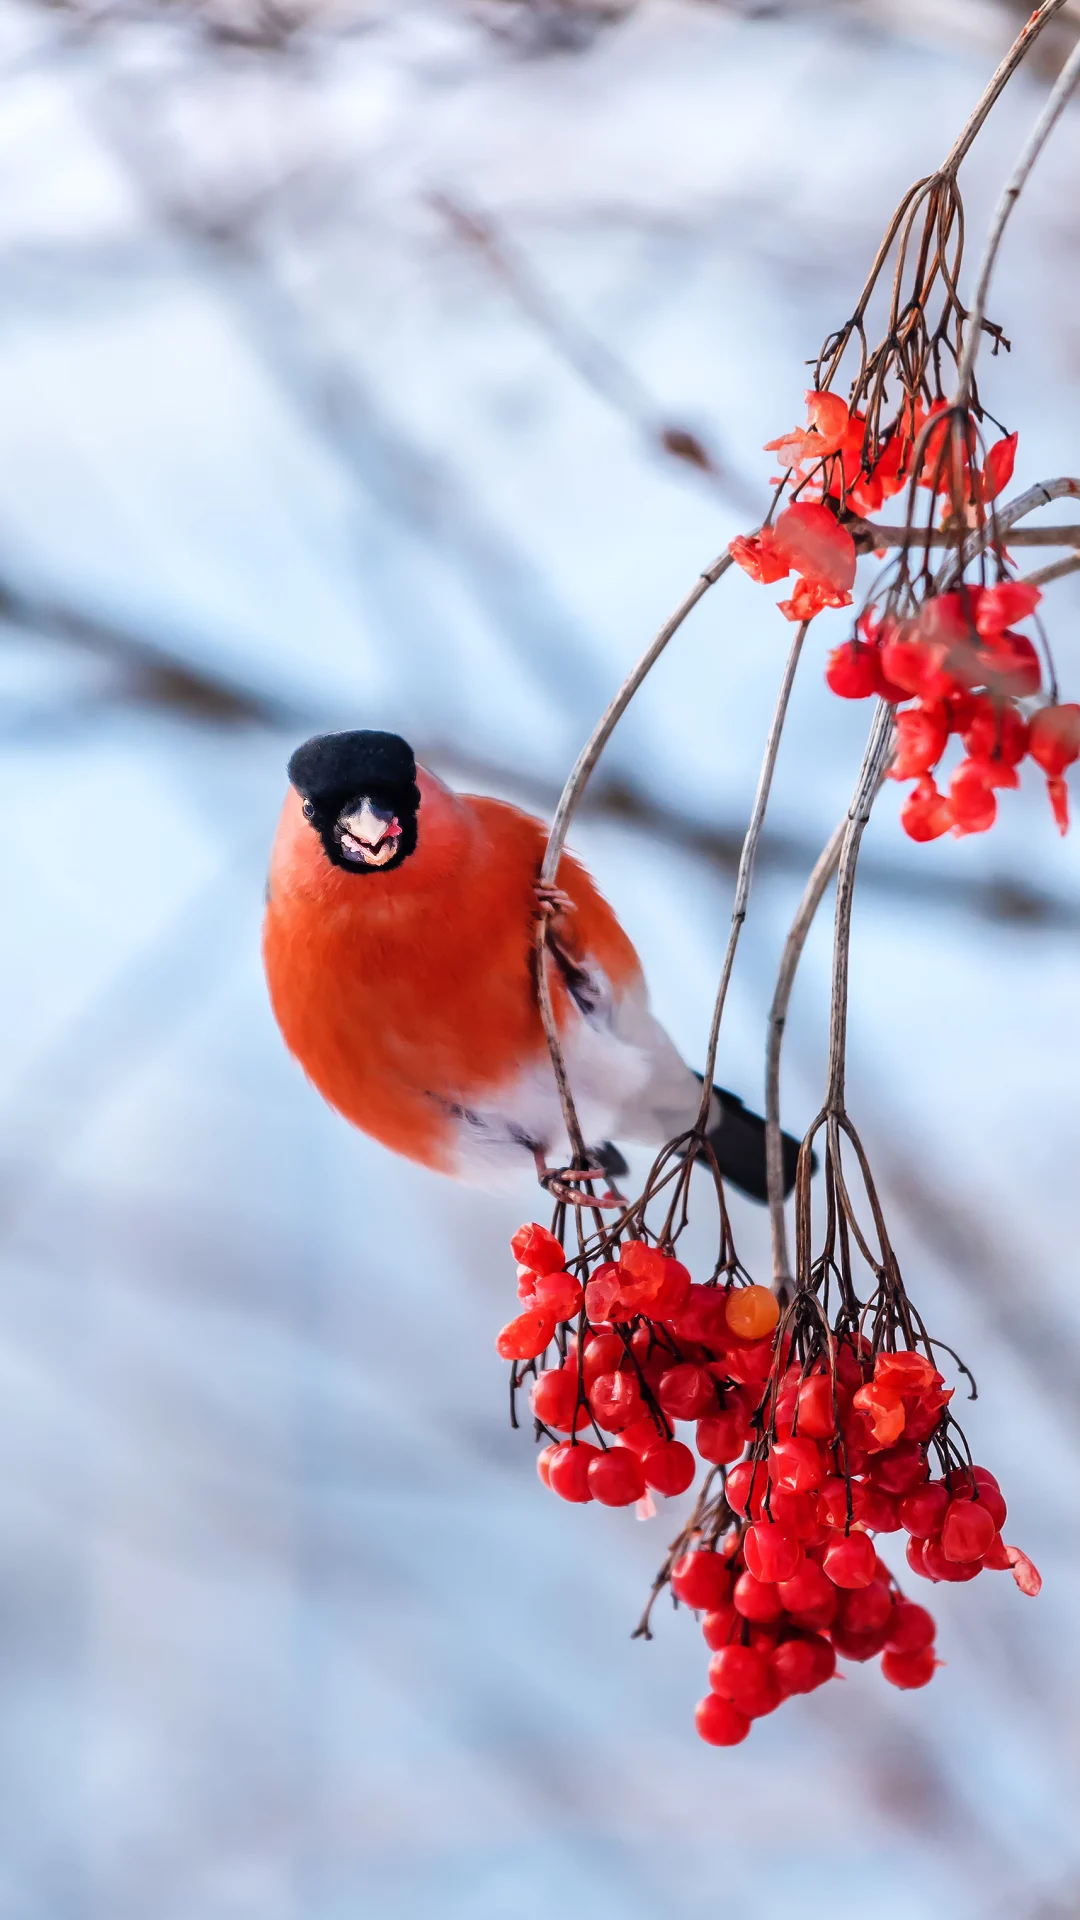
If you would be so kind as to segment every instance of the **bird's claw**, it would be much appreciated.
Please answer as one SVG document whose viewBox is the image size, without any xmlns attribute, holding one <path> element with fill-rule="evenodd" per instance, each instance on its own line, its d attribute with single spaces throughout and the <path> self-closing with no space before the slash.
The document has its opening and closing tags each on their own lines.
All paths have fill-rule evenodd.
<svg viewBox="0 0 1080 1920">
<path fill-rule="evenodd" d="M 599 1195 L 577 1191 L 569 1182 L 587 1182 L 608 1177 L 602 1168 L 574 1168 L 552 1169 L 538 1164 L 538 1177 L 540 1185 L 559 1203 L 581 1208 L 592 1207 L 598 1208 L 623 1206 L 623 1198 L 609 1189 Z"/>
<path fill-rule="evenodd" d="M 566 892 L 557 887 L 537 883 L 535 893 L 540 911 L 544 916 L 552 916 L 560 912 L 572 912 L 576 910 L 576 904 Z"/>
</svg>

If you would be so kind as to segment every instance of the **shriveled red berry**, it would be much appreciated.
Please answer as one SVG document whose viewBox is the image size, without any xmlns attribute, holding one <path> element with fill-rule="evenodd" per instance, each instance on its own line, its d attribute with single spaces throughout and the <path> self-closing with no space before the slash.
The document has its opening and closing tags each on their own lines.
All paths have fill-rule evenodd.
<svg viewBox="0 0 1080 1920">
<path fill-rule="evenodd" d="M 580 1312 L 583 1303 L 584 1293 L 581 1284 L 567 1272 L 560 1271 L 536 1277 L 534 1293 L 535 1306 L 542 1310 L 553 1314 L 557 1322 L 564 1322 L 573 1318 Z"/>
<path fill-rule="evenodd" d="M 833 1398 L 833 1383 L 827 1373 L 809 1375 L 798 1387 L 796 1425 L 798 1436 L 819 1440 L 832 1438 L 836 1425 Z"/>
<path fill-rule="evenodd" d="M 788 1639 L 780 1643 L 772 1654 L 772 1664 L 781 1691 L 785 1696 L 811 1692 L 831 1678 L 836 1670 L 836 1653 L 832 1644 L 818 1634 Z"/>
<path fill-rule="evenodd" d="M 774 1487 L 796 1493 L 812 1492 L 821 1488 L 826 1478 L 825 1459 L 821 1448 L 813 1438 L 798 1436 L 775 1442 L 769 1451 L 768 1463 L 770 1476 Z"/>
<path fill-rule="evenodd" d="M 696 1420 L 712 1412 L 717 1404 L 717 1392 L 715 1380 L 706 1368 L 689 1363 L 682 1363 L 667 1370 L 661 1377 L 657 1396 L 664 1411 L 673 1420 Z"/>
<path fill-rule="evenodd" d="M 557 1271 L 565 1266 L 566 1255 L 562 1244 L 548 1229 L 535 1222 L 521 1226 L 511 1239 L 511 1248 L 516 1261 L 537 1274 L 545 1274 Z"/>
<path fill-rule="evenodd" d="M 747 1570 L 735 1582 L 732 1597 L 735 1608 L 744 1618 L 761 1625 L 767 1625 L 779 1619 L 784 1609 L 776 1584 L 759 1581 Z"/>
<path fill-rule="evenodd" d="M 751 1721 L 728 1701 L 711 1691 L 698 1705 L 695 1711 L 695 1725 L 698 1735 L 707 1743 L 718 1746 L 731 1746 L 741 1743 L 749 1733 Z"/>
<path fill-rule="evenodd" d="M 651 1317 L 656 1320 L 668 1320 L 682 1310 L 689 1296 L 692 1282 L 689 1270 L 677 1259 L 672 1256 L 664 1256 L 664 1276 L 662 1286 L 648 1309 Z"/>
<path fill-rule="evenodd" d="M 644 1496 L 646 1484 L 641 1461 L 633 1451 L 623 1448 L 612 1448 L 600 1454 L 590 1463 L 588 1471 L 588 1488 L 594 1499 L 607 1506 L 625 1506 Z"/>
<path fill-rule="evenodd" d="M 696 1466 L 694 1455 L 690 1448 L 677 1440 L 657 1442 L 642 1455 L 642 1465 L 646 1484 L 665 1497 L 674 1497 L 687 1490 L 695 1477 Z"/>
<path fill-rule="evenodd" d="M 916 842 L 923 843 L 939 838 L 953 825 L 953 814 L 949 799 L 941 794 L 932 776 L 928 774 L 920 778 L 908 796 L 901 811 L 900 819 L 904 832 Z"/>
<path fill-rule="evenodd" d="M 496 1350 L 503 1360 L 526 1360 L 538 1357 L 552 1341 L 556 1323 L 553 1314 L 539 1309 L 528 1309 L 503 1327 L 496 1338 Z"/>
<path fill-rule="evenodd" d="M 838 1538 L 827 1547 L 822 1562 L 825 1572 L 836 1586 L 846 1589 L 866 1588 L 875 1577 L 877 1558 L 873 1543 L 865 1533 L 854 1531 L 849 1535 Z"/>
<path fill-rule="evenodd" d="M 961 1498 L 952 1500 L 947 1509 L 941 1535 L 942 1552 L 949 1561 L 964 1563 L 981 1560 L 992 1544 L 997 1529 L 985 1502 Z"/>
<path fill-rule="evenodd" d="M 788 1580 L 795 1574 L 802 1557 L 802 1551 L 797 1540 L 774 1523 L 760 1521 L 748 1528 L 743 1541 L 744 1553 L 748 1570 L 757 1580 L 772 1584 Z"/>
<path fill-rule="evenodd" d="M 621 1446 L 630 1448 L 641 1456 L 667 1438 L 667 1430 L 662 1430 L 658 1419 L 651 1413 L 645 1413 L 618 1431 L 617 1443 Z"/>
<path fill-rule="evenodd" d="M 914 1689 L 923 1687 L 929 1683 L 938 1664 L 932 1644 L 921 1650 L 904 1653 L 890 1650 L 885 1651 L 882 1658 L 882 1674 L 890 1684 L 902 1689 Z"/>
<path fill-rule="evenodd" d="M 1033 759 L 1050 776 L 1059 776 L 1080 757 L 1080 705 L 1071 702 L 1041 708 L 1030 721 L 1029 750 Z"/>
<path fill-rule="evenodd" d="M 589 1481 L 589 1472 L 592 1462 L 602 1457 L 599 1449 L 588 1443 L 565 1442 L 556 1447 L 550 1456 L 548 1470 L 548 1483 L 551 1489 L 563 1499 L 575 1503 L 586 1503 L 594 1497 Z"/>
<path fill-rule="evenodd" d="M 701 1458 L 713 1464 L 727 1464 L 738 1459 L 749 1437 L 750 1427 L 749 1419 L 742 1406 L 735 1404 L 698 1420 L 696 1435 L 696 1448 Z"/>
<path fill-rule="evenodd" d="M 925 1553 L 929 1541 L 925 1538 L 913 1535 L 907 1541 L 905 1554 L 909 1567 L 921 1577 L 936 1581 L 939 1576 L 927 1567 Z"/>
<path fill-rule="evenodd" d="M 894 1605 L 888 1624 L 888 1635 L 886 1646 L 889 1651 L 900 1654 L 910 1654 L 920 1652 L 934 1643 L 936 1629 L 934 1620 L 928 1610 L 909 1600 L 901 1600 Z"/>
<path fill-rule="evenodd" d="M 764 1653 L 749 1646 L 731 1644 L 714 1654 L 709 1663 L 708 1673 L 710 1688 L 751 1719 L 770 1712 L 779 1702 L 780 1691 L 770 1658 Z"/>
<path fill-rule="evenodd" d="M 677 1560 L 672 1568 L 671 1585 L 676 1598 L 692 1609 L 711 1611 L 724 1605 L 730 1598 L 732 1590 L 732 1576 L 727 1564 L 720 1554 L 707 1549 L 701 1549 L 686 1553 Z"/>
</svg>

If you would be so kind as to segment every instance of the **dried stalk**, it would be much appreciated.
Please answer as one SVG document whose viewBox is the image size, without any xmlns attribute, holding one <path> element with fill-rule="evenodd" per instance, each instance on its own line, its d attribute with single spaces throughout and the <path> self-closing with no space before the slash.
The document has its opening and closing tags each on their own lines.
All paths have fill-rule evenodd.
<svg viewBox="0 0 1080 1920">
<path fill-rule="evenodd" d="M 779 1292 L 791 1282 L 784 1204 L 780 1112 L 780 1068 L 782 1044 L 791 992 L 808 934 L 838 861 L 848 822 L 846 814 L 827 842 L 807 882 L 783 950 L 769 1016 L 766 1061 L 766 1137 L 767 1175 L 773 1258 L 774 1288 Z"/>
<path fill-rule="evenodd" d="M 553 887 L 571 820 L 610 736 L 635 695 L 667 645 L 697 603 L 732 565 L 731 554 L 725 551 L 702 575 L 650 644 L 614 696 L 580 754 L 566 782 L 554 816 L 539 877 L 540 886 Z M 547 917 L 539 915 L 535 939 L 535 963 L 538 1000 L 574 1164 L 580 1168 L 586 1164 L 585 1150 L 554 1014 L 550 988 Z"/>
<path fill-rule="evenodd" d="M 848 816 L 838 868 L 830 1024 L 830 1048 L 825 1111 L 834 1116 L 844 1113 L 849 957 L 854 880 L 860 846 L 887 759 L 894 723 L 893 709 L 885 702 L 879 702 Z"/>
<path fill-rule="evenodd" d="M 1005 87 L 1025 57 L 1034 41 L 1065 4 L 1067 0 L 1044 0 L 1044 4 L 1036 8 L 991 78 L 983 94 L 954 144 L 941 169 L 942 173 L 955 174 Z"/>
<path fill-rule="evenodd" d="M 996 207 L 980 265 L 962 359 L 958 372 L 954 405 L 963 407 L 969 401 L 990 283 L 1005 227 L 1035 164 L 1080 77 L 1080 45 L 1078 41 L 1060 74 L 1024 146 Z"/>
<path fill-rule="evenodd" d="M 809 623 L 804 621 L 799 627 L 790 648 L 767 740 L 752 811 L 740 857 L 734 896 L 730 931 L 712 1016 L 703 1072 L 702 1098 L 697 1123 L 699 1130 L 705 1131 L 710 1106 L 720 1027 L 738 943 L 745 920 L 757 851 L 764 823 L 779 746 L 786 719 L 791 690 Z"/>
</svg>

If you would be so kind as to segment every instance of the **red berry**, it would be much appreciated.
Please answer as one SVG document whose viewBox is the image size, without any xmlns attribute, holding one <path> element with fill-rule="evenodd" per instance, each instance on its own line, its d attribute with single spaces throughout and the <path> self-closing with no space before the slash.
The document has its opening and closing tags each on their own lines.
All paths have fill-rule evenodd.
<svg viewBox="0 0 1080 1920">
<path fill-rule="evenodd" d="M 584 1342 L 583 1369 L 586 1386 L 601 1375 L 615 1371 L 627 1364 L 625 1349 L 618 1333 L 594 1334 Z"/>
<path fill-rule="evenodd" d="M 891 1496 L 903 1496 L 928 1479 L 929 1469 L 922 1448 L 915 1442 L 904 1441 L 873 1457 L 869 1467 L 870 1476 L 877 1488 Z"/>
<path fill-rule="evenodd" d="M 730 1644 L 714 1654 L 709 1663 L 708 1673 L 710 1688 L 751 1719 L 770 1712 L 779 1702 L 780 1691 L 770 1658 L 762 1652 L 749 1646 Z"/>
<path fill-rule="evenodd" d="M 777 1646 L 772 1656 L 772 1664 L 781 1692 L 786 1695 L 810 1692 L 831 1678 L 836 1670 L 836 1654 L 832 1643 L 820 1636 L 790 1638 Z"/>
<path fill-rule="evenodd" d="M 778 1441 L 770 1448 L 768 1463 L 771 1480 L 777 1488 L 796 1493 L 814 1492 L 823 1485 L 826 1477 L 825 1463 L 821 1448 L 813 1438 L 800 1436 Z"/>
<path fill-rule="evenodd" d="M 585 1503 L 593 1498 L 589 1477 L 591 1463 L 602 1457 L 599 1449 L 588 1443 L 565 1442 L 555 1448 L 549 1459 L 548 1482 L 551 1489 L 563 1499 L 575 1503 Z"/>
<path fill-rule="evenodd" d="M 832 691 L 840 697 L 847 699 L 862 699 L 873 695 L 878 689 L 880 672 L 877 648 L 854 639 L 829 653 L 826 670 L 826 681 Z"/>
<path fill-rule="evenodd" d="M 865 1533 L 853 1531 L 850 1535 L 834 1540 L 826 1550 L 823 1560 L 824 1570 L 835 1585 L 845 1589 L 853 1589 L 867 1587 L 876 1575 L 877 1558 L 873 1543 Z"/>
<path fill-rule="evenodd" d="M 861 1524 L 874 1533 L 885 1533 L 899 1530 L 900 1524 L 897 1500 L 883 1492 L 875 1484 L 865 1484 L 861 1490 L 862 1496 L 857 1509 L 857 1516 Z"/>
<path fill-rule="evenodd" d="M 592 1460 L 588 1470 L 588 1486 L 593 1498 L 607 1506 L 624 1506 L 632 1503 L 644 1495 L 647 1488 L 640 1458 L 628 1448 L 612 1448 Z"/>
<path fill-rule="evenodd" d="M 503 1360 L 528 1360 L 541 1355 L 554 1337 L 555 1323 L 554 1315 L 539 1309 L 529 1309 L 504 1326 L 496 1337 L 496 1350 Z"/>
<path fill-rule="evenodd" d="M 716 1384 L 711 1374 L 703 1367 L 685 1362 L 669 1369 L 661 1377 L 657 1396 L 664 1411 L 672 1420 L 695 1420 L 713 1411 L 717 1403 Z"/>
<path fill-rule="evenodd" d="M 741 1405 L 734 1404 L 701 1419 L 697 1422 L 696 1441 L 697 1452 L 702 1459 L 714 1464 L 726 1464 L 739 1459 L 750 1433 L 749 1419 Z"/>
<path fill-rule="evenodd" d="M 711 1691 L 698 1705 L 695 1711 L 695 1725 L 698 1735 L 707 1743 L 719 1746 L 733 1746 L 744 1740 L 749 1732 L 751 1723 L 747 1716 L 741 1713 L 729 1702 Z"/>
<path fill-rule="evenodd" d="M 649 1448 L 641 1457 L 645 1480 L 650 1487 L 665 1497 L 674 1497 L 685 1491 L 692 1483 L 697 1468 L 693 1452 L 681 1442 L 673 1440 L 658 1442 Z"/>
<path fill-rule="evenodd" d="M 550 1487 L 550 1468 L 551 1458 L 557 1450 L 557 1443 L 551 1443 L 543 1448 L 537 1455 L 537 1471 L 540 1478 L 545 1487 Z"/>
<path fill-rule="evenodd" d="M 747 1568 L 757 1581 L 772 1583 L 789 1580 L 795 1573 L 802 1557 L 802 1550 L 797 1540 L 774 1523 L 760 1521 L 751 1526 L 745 1534 L 743 1544 Z"/>
<path fill-rule="evenodd" d="M 923 1542 L 923 1566 L 929 1577 L 952 1583 L 961 1583 L 977 1576 L 982 1567 L 982 1560 L 959 1561 L 945 1556 L 940 1537 Z"/>
<path fill-rule="evenodd" d="M 561 1243 L 549 1230 L 536 1222 L 521 1226 L 511 1239 L 511 1248 L 516 1261 L 536 1274 L 545 1274 L 557 1271 L 565 1266 L 566 1255 Z"/>
<path fill-rule="evenodd" d="M 668 1320 L 682 1310 L 690 1294 L 691 1276 L 687 1268 L 673 1256 L 666 1256 L 664 1260 L 664 1281 L 649 1309 L 651 1316 L 657 1320 Z"/>
<path fill-rule="evenodd" d="M 837 1605 L 837 1590 L 819 1565 L 813 1560 L 805 1558 L 793 1576 L 779 1583 L 779 1593 L 785 1609 L 791 1614 L 830 1608 L 830 1618 Z"/>
<path fill-rule="evenodd" d="M 538 1276 L 535 1283 L 534 1298 L 537 1308 L 553 1314 L 557 1322 L 564 1322 L 573 1318 L 580 1312 L 584 1298 L 584 1291 L 579 1282 L 567 1272 L 559 1272 Z"/>
<path fill-rule="evenodd" d="M 637 1378 L 629 1372 L 613 1372 L 597 1375 L 589 1388 L 589 1402 L 598 1425 L 606 1431 L 617 1432 L 641 1416 L 644 1410 Z"/>
<path fill-rule="evenodd" d="M 948 1560 L 963 1563 L 980 1560 L 991 1547 L 997 1529 L 985 1502 L 961 1498 L 952 1500 L 947 1510 L 941 1536 L 942 1552 Z"/>
<path fill-rule="evenodd" d="M 768 1625 L 779 1619 L 784 1609 L 776 1585 L 759 1581 L 747 1570 L 736 1580 L 732 1596 L 734 1607 L 744 1618 L 760 1625 Z"/>
<path fill-rule="evenodd" d="M 940 1533 L 949 1500 L 949 1493 L 942 1481 L 932 1481 L 901 1498 L 899 1510 L 901 1525 L 912 1535 L 922 1539 L 932 1537 Z"/>
<path fill-rule="evenodd" d="M 530 1406 L 535 1417 L 549 1427 L 569 1429 L 573 1423 L 577 1402 L 578 1384 L 576 1371 L 566 1368 L 561 1368 L 540 1372 L 530 1392 Z"/>
<path fill-rule="evenodd" d="M 937 765 L 947 745 L 949 729 L 947 711 L 939 701 L 914 706 L 899 713 L 896 718 L 896 754 L 890 772 L 892 778 L 905 779 L 926 775 Z"/>
<path fill-rule="evenodd" d="M 891 1684 L 902 1689 L 921 1688 L 929 1683 L 938 1664 L 932 1645 L 922 1650 L 904 1653 L 889 1650 L 884 1653 L 882 1659 L 882 1671 L 885 1679 Z"/>
<path fill-rule="evenodd" d="M 920 1652 L 932 1645 L 935 1637 L 935 1623 L 931 1614 L 924 1608 L 908 1600 L 900 1600 L 892 1609 L 886 1646 L 889 1651 L 904 1655 Z"/>
<path fill-rule="evenodd" d="M 702 1624 L 702 1633 L 708 1647 L 713 1651 L 717 1651 L 728 1644 L 743 1628 L 743 1619 L 729 1603 L 706 1612 Z"/>
<path fill-rule="evenodd" d="M 886 1625 L 864 1633 L 859 1633 L 846 1629 L 838 1620 L 830 1630 L 830 1637 L 838 1653 L 847 1659 L 863 1663 L 882 1652 L 886 1643 L 888 1629 Z"/>
<path fill-rule="evenodd" d="M 830 1439 L 835 1431 L 835 1418 L 832 1381 L 827 1373 L 809 1375 L 799 1386 L 797 1401 L 797 1429 L 799 1436 L 815 1439 Z"/>
<path fill-rule="evenodd" d="M 1033 717 L 1030 723 L 1030 755 L 1042 769 L 1051 776 L 1060 776 L 1080 755 L 1080 705 L 1072 703 L 1043 707 Z"/>
<path fill-rule="evenodd" d="M 994 824 L 997 814 L 997 803 L 995 794 L 987 779 L 985 769 L 990 763 L 968 759 L 960 763 L 953 774 L 949 790 L 949 802 L 954 824 L 962 834 L 986 832 Z"/>
<path fill-rule="evenodd" d="M 842 1592 L 837 1618 L 845 1632 L 860 1634 L 874 1633 L 889 1623 L 894 1609 L 890 1589 L 886 1580 L 875 1578 L 866 1587 Z"/>
<path fill-rule="evenodd" d="M 939 838 L 953 825 L 953 815 L 950 801 L 940 793 L 932 776 L 928 774 L 918 780 L 905 802 L 900 815 L 901 824 L 906 834 L 916 842 L 923 843 Z"/>
<path fill-rule="evenodd" d="M 726 1477 L 726 1497 L 733 1511 L 740 1515 L 747 1515 L 753 1506 L 755 1518 L 761 1509 L 761 1503 L 768 1485 L 766 1469 L 760 1461 L 745 1461 L 734 1466 Z"/>
<path fill-rule="evenodd" d="M 926 1566 L 925 1550 L 928 1544 L 928 1539 L 913 1535 L 908 1539 L 905 1551 L 908 1564 L 912 1571 L 924 1578 L 935 1581 L 940 1577 Z"/>
<path fill-rule="evenodd" d="M 666 1431 L 662 1431 L 657 1418 L 649 1412 L 632 1421 L 618 1432 L 617 1442 L 620 1446 L 627 1447 L 642 1456 L 652 1448 L 667 1439 Z"/>
<path fill-rule="evenodd" d="M 692 1609 L 710 1611 L 723 1606 L 729 1601 L 732 1589 L 732 1575 L 721 1554 L 705 1549 L 687 1552 L 675 1562 L 671 1576 L 672 1589 L 677 1599 Z"/>
</svg>

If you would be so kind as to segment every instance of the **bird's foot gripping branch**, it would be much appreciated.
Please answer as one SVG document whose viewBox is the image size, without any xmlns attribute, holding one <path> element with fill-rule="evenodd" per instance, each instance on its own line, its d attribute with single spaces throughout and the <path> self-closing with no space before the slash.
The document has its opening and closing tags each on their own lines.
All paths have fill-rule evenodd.
<svg viewBox="0 0 1080 1920">
<path fill-rule="evenodd" d="M 595 1206 L 556 1207 L 551 1229 L 528 1224 L 514 1238 L 520 1311 L 498 1335 L 498 1351 L 511 1365 L 511 1409 L 527 1389 L 545 1485 L 567 1502 L 653 1509 L 653 1498 L 698 1493 L 659 1574 L 637 1634 L 648 1638 L 651 1606 L 662 1589 L 703 1617 L 711 1689 L 696 1711 L 699 1734 L 714 1745 L 737 1745 L 755 1717 L 831 1678 L 840 1659 L 880 1659 L 885 1679 L 900 1689 L 922 1688 L 937 1667 L 933 1617 L 902 1590 L 886 1536 L 905 1541 L 906 1578 L 963 1584 L 985 1570 L 1010 1571 L 1023 1594 L 1036 1595 L 1041 1581 L 1028 1556 L 1001 1538 L 1007 1508 L 995 1475 L 973 1462 L 939 1358 L 966 1369 L 927 1329 L 906 1293 L 865 1152 L 845 1107 L 848 975 L 854 881 L 862 836 L 885 778 L 913 782 L 900 818 L 915 841 L 987 831 L 1026 758 L 1046 777 L 1056 825 L 1068 827 L 1066 771 L 1080 756 L 1080 705 L 1061 702 L 1042 619 L 1044 586 L 1080 566 L 1080 526 L 1021 526 L 1034 510 L 1080 493 L 1077 479 L 1042 482 L 1005 504 L 1018 438 L 993 424 L 974 381 L 979 343 L 1008 346 L 986 314 L 986 295 L 1004 229 L 1033 165 L 1080 75 L 1078 43 L 1005 184 L 968 304 L 960 296 L 964 222 L 956 172 L 1005 85 L 1063 0 L 1042 0 L 1004 59 L 938 173 L 915 183 L 894 215 L 851 319 L 826 341 L 815 370 L 806 425 L 770 444 L 782 470 L 765 520 L 706 569 L 627 678 L 580 755 L 556 811 L 539 884 L 555 887 L 567 828 L 586 784 L 625 709 L 697 602 L 736 564 L 761 583 L 791 581 L 779 610 L 795 627 L 737 875 L 731 928 L 712 1017 L 697 1125 L 658 1155 L 640 1196 L 607 1220 Z M 852 606 L 853 631 L 826 661 L 828 685 L 844 699 L 877 698 L 851 805 L 810 873 L 782 955 L 766 1036 L 766 1121 L 773 1256 L 772 1287 L 756 1284 L 738 1261 L 707 1122 L 720 1028 L 795 672 L 819 613 Z M 813 918 L 836 877 L 829 1061 L 824 1103 L 802 1146 L 796 1187 L 794 1263 L 789 1262 L 779 1098 L 781 1045 L 793 981 Z M 697 1282 L 679 1257 L 696 1159 L 711 1160 L 721 1218 L 714 1269 Z M 552 1003 L 543 927 L 536 943 L 538 997 L 576 1167 L 589 1167 Z M 1013 556 L 1021 547 L 1059 545 L 1067 557 L 1021 578 Z M 894 270 L 881 341 L 870 347 L 867 318 L 889 260 Z M 813 1141 L 823 1142 L 823 1225 L 815 1245 Z M 870 518 L 903 491 L 908 510 L 897 527 Z M 943 789 L 941 765 L 954 739 L 962 749 Z M 860 562 L 877 569 L 855 603 Z"/>
</svg>

